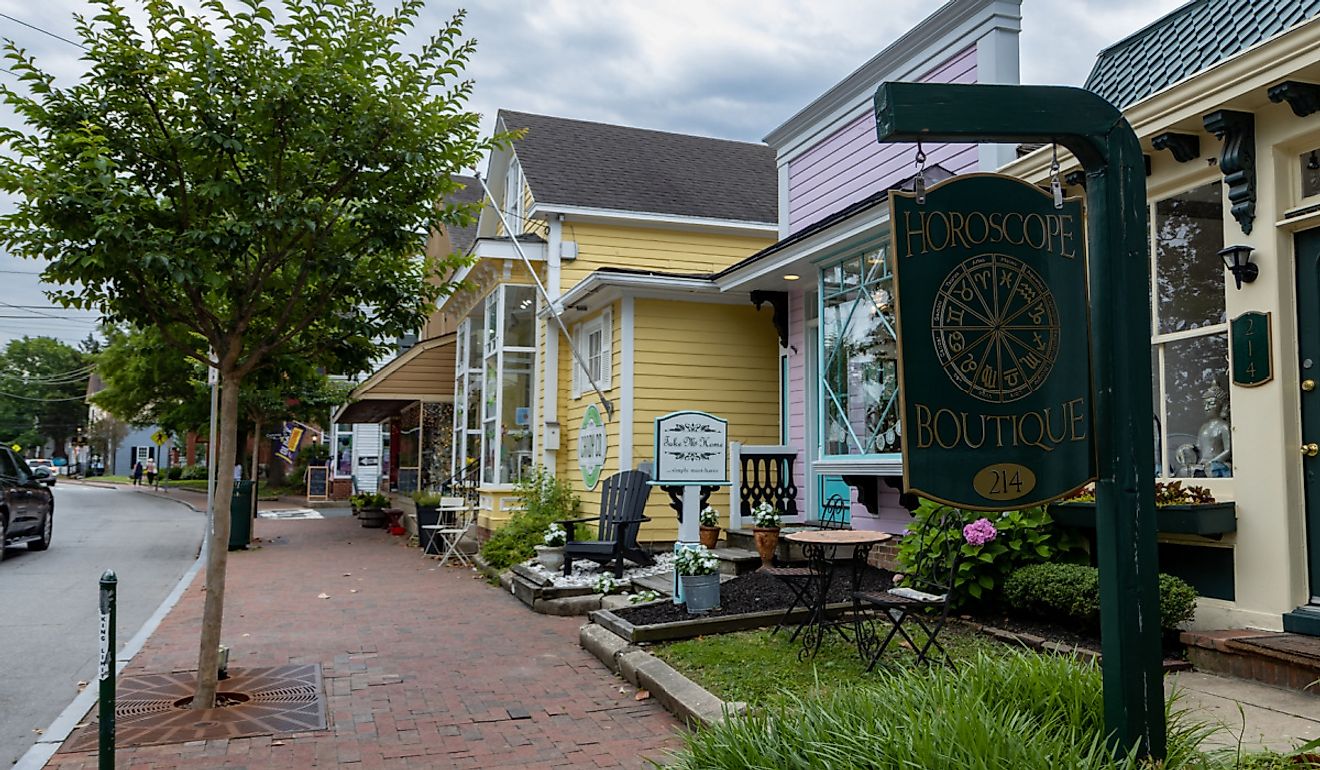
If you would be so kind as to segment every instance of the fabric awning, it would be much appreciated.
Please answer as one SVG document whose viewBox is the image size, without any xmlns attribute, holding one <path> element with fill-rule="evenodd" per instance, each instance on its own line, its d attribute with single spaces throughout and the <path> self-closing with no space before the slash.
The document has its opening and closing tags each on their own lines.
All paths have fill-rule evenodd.
<svg viewBox="0 0 1320 770">
<path fill-rule="evenodd" d="M 453 402 L 456 333 L 451 333 L 420 341 L 387 363 L 352 391 L 349 403 L 340 407 L 334 417 L 336 423 L 371 423 L 380 422 L 395 415 L 411 402 Z"/>
</svg>

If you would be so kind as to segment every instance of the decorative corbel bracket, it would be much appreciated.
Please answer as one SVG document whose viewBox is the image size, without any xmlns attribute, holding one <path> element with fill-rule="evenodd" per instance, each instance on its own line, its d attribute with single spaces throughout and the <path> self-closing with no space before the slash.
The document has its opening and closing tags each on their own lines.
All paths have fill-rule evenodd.
<svg viewBox="0 0 1320 770">
<path fill-rule="evenodd" d="M 1200 157 L 1200 139 L 1199 135 L 1173 132 L 1166 132 L 1155 136 L 1151 139 L 1152 147 L 1156 150 L 1169 150 L 1176 161 L 1180 163 L 1185 163 Z"/>
<path fill-rule="evenodd" d="M 788 347 L 788 292 L 763 290 L 753 290 L 750 294 L 750 300 L 758 311 L 767 301 L 773 309 L 772 322 L 778 334 L 781 347 Z"/>
<path fill-rule="evenodd" d="M 1250 234 L 1255 216 L 1256 192 L 1256 177 L 1254 117 L 1252 113 L 1221 109 L 1204 116 L 1203 120 L 1206 130 L 1216 135 L 1223 143 L 1218 165 L 1224 177 L 1233 216 L 1239 223 L 1244 234 Z"/>
<path fill-rule="evenodd" d="M 1295 115 L 1299 117 L 1305 117 L 1320 110 L 1320 84 L 1309 83 L 1298 81 L 1285 81 L 1267 89 L 1267 95 L 1270 101 L 1276 103 L 1287 101 Z"/>
<path fill-rule="evenodd" d="M 1064 183 L 1069 186 L 1079 186 L 1084 190 L 1086 187 L 1086 176 L 1084 171 L 1080 170 L 1076 170 L 1065 175 L 1063 179 Z"/>
</svg>

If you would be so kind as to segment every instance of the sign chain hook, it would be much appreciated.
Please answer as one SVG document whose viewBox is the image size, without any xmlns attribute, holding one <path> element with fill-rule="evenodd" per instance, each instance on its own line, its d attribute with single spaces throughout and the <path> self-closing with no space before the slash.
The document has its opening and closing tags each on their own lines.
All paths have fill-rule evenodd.
<svg viewBox="0 0 1320 770">
<path fill-rule="evenodd" d="M 913 189 L 915 196 L 916 203 L 920 205 L 924 205 L 926 195 L 924 170 L 927 157 L 923 150 L 922 143 L 918 140 L 915 158 L 915 163 L 917 172 L 914 178 Z"/>
<path fill-rule="evenodd" d="M 1062 210 L 1064 201 L 1062 186 L 1060 179 L 1060 164 L 1058 158 L 1058 147 L 1057 142 L 1052 144 L 1052 159 L 1050 169 L 1050 180 L 1053 197 L 1053 202 L 1055 210 Z"/>
</svg>

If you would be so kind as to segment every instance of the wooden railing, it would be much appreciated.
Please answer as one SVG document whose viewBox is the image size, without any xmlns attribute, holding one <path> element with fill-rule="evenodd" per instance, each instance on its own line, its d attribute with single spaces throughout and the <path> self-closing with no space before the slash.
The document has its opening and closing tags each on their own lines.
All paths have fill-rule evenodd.
<svg viewBox="0 0 1320 770">
<path fill-rule="evenodd" d="M 732 442 L 730 456 L 732 486 L 731 491 L 731 527 L 735 529 L 752 526 L 751 512 L 760 503 L 767 502 L 779 509 L 784 517 L 798 516 L 797 500 L 798 490 L 794 478 L 794 467 L 797 457 L 797 451 L 787 446 L 752 446 Z"/>
</svg>

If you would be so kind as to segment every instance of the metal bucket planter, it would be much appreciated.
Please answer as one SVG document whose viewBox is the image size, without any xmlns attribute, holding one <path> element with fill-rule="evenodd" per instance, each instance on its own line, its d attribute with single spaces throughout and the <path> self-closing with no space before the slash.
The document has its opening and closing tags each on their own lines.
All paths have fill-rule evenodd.
<svg viewBox="0 0 1320 770">
<path fill-rule="evenodd" d="M 691 576 L 687 575 L 681 576 L 683 594 L 688 612 L 692 614 L 699 614 L 707 612 L 720 606 L 720 574 L 715 574 Z"/>
</svg>

